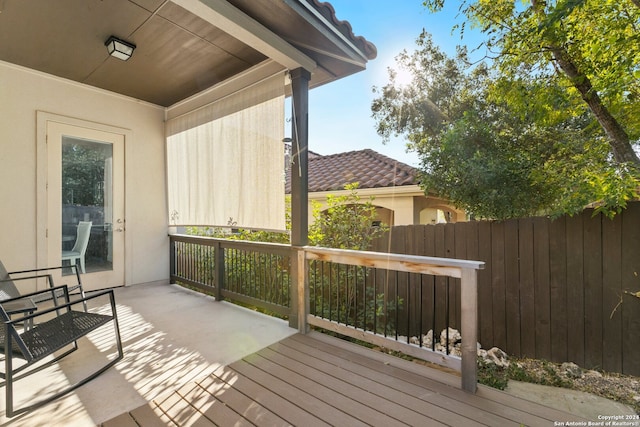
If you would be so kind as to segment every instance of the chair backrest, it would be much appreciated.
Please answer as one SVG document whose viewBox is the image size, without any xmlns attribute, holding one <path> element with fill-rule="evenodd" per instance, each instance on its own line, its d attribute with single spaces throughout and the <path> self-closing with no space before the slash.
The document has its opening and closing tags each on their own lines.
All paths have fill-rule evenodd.
<svg viewBox="0 0 640 427">
<path fill-rule="evenodd" d="M 76 241 L 71 251 L 76 252 L 84 256 L 86 251 L 90 235 L 92 225 L 92 221 L 80 221 L 78 225 Z"/>
<path fill-rule="evenodd" d="M 11 279 L 6 269 L 0 260 L 0 301 L 5 300 L 11 298 L 19 297 L 20 294 L 15 284 Z"/>
</svg>

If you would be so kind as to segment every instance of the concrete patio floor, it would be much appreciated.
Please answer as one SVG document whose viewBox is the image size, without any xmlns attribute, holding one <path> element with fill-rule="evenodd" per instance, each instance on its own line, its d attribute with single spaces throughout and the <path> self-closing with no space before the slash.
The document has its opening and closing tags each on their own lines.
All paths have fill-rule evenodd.
<svg viewBox="0 0 640 427">
<path fill-rule="evenodd" d="M 229 364 L 296 333 L 285 321 L 264 315 L 223 301 L 219 303 L 212 298 L 174 285 L 155 284 L 116 288 L 115 293 L 125 358 L 94 380 L 65 396 L 31 412 L 9 419 L 5 415 L 5 387 L 0 388 L 0 424 L 10 426 L 95 426 L 120 414 L 138 407 L 158 396 L 196 379 L 205 377 L 220 367 Z M 111 329 L 106 327 L 93 333 L 80 344 L 80 349 L 64 359 L 60 364 L 32 375 L 16 383 L 16 402 L 19 406 L 35 395 L 44 395 L 61 384 L 68 384 L 73 376 L 105 360 L 104 354 L 114 353 Z"/>
</svg>

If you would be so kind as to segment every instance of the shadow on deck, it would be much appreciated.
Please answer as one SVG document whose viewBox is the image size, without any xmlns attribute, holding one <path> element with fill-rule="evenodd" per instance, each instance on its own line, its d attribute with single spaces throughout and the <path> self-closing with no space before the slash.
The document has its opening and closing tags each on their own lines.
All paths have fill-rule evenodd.
<svg viewBox="0 0 640 427">
<path fill-rule="evenodd" d="M 104 423 L 103 427 L 172 425 L 225 426 L 249 425 L 268 426 L 398 426 L 402 425 L 425 426 L 507 426 L 511 425 L 550 426 L 556 421 L 587 421 L 578 417 L 481 386 L 475 396 L 457 388 L 458 377 L 317 333 L 305 335 L 296 334 L 229 365 L 220 367 L 206 377 L 190 383 L 147 404 Z"/>
<path fill-rule="evenodd" d="M 136 408 L 184 385 L 206 376 L 220 367 L 228 365 L 295 333 L 285 321 L 271 317 L 225 302 L 216 302 L 213 298 L 173 285 L 154 284 L 117 288 L 115 294 L 121 334 L 124 348 L 124 359 L 92 381 L 60 399 L 29 413 L 9 419 L 4 415 L 5 387 L 0 387 L 0 425 L 27 427 L 74 426 L 94 426 L 125 412 Z M 79 342 L 79 349 L 56 365 L 16 382 L 15 389 L 16 403 L 19 407 L 36 397 L 43 397 L 61 388 L 100 363 L 115 350 L 112 346 L 111 331 L 98 330 Z"/>
</svg>

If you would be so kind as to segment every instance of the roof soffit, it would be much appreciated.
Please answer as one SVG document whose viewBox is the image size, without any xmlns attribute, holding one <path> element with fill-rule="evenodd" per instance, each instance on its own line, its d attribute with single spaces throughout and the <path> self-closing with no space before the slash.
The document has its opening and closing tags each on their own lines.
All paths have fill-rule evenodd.
<svg viewBox="0 0 640 427">
<path fill-rule="evenodd" d="M 349 51 L 348 42 L 336 47 L 342 37 L 329 28 L 321 31 L 322 25 L 336 25 L 344 36 L 345 24 L 326 18 L 326 4 L 313 0 L 62 0 L 51 1 L 30 0 L 0 0 L 0 60 L 167 107 L 187 99 L 270 60 L 289 69 L 301 67 L 312 71 L 311 88 L 363 70 L 365 64 L 360 55 Z M 138 45 L 132 57 L 126 62 L 110 57 L 103 43 L 111 34 Z M 321 17 L 311 12 L 302 17 L 297 9 L 304 7 L 321 7 Z M 360 39 L 347 31 L 347 41 L 360 48 Z"/>
</svg>

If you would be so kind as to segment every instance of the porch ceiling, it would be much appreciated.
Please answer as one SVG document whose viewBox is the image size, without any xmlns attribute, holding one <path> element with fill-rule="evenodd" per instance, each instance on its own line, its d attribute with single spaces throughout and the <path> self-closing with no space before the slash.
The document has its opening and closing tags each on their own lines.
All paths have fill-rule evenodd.
<svg viewBox="0 0 640 427">
<path fill-rule="evenodd" d="M 58 76 L 167 107 L 247 70 L 269 58 L 287 68 L 303 67 L 312 72 L 311 88 L 365 69 L 367 60 L 375 58 L 375 46 L 361 37 L 354 36 L 348 23 L 337 20 L 331 5 L 314 0 L 158 0 L 61 0 L 51 1 L 29 0 L 3 0 L 0 4 L 0 60 Z M 111 34 L 136 44 L 137 48 L 129 61 L 124 62 L 109 56 L 104 43 Z"/>
</svg>

